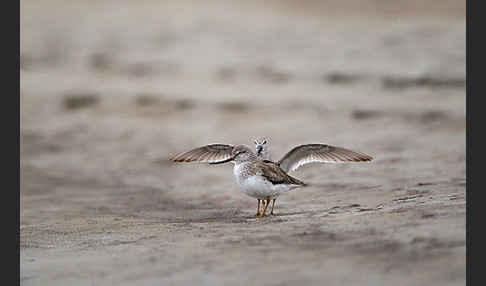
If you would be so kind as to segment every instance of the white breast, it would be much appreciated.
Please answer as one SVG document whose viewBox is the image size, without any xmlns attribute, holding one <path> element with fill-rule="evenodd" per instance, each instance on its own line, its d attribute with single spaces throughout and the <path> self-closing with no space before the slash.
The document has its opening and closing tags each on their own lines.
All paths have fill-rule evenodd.
<svg viewBox="0 0 486 286">
<path fill-rule="evenodd" d="M 274 198 L 295 188 L 300 187 L 297 185 L 291 185 L 279 184 L 275 185 L 270 182 L 262 177 L 263 176 L 248 174 L 246 168 L 245 163 L 240 164 L 235 164 L 233 171 L 241 191 L 250 196 L 259 199 L 266 199 L 267 197 Z"/>
<path fill-rule="evenodd" d="M 274 189 L 272 184 L 259 176 L 251 176 L 241 181 L 239 185 L 242 191 L 248 195 L 255 198 L 261 199 L 265 199 L 269 196 L 273 198 L 274 197 L 278 196 L 278 192 Z"/>
<path fill-rule="evenodd" d="M 262 177 L 257 175 L 252 175 L 245 173 L 244 164 L 239 164 L 234 166 L 234 174 L 241 191 L 250 196 L 259 199 L 265 199 L 270 196 L 272 198 L 277 197 L 280 193 L 280 188 L 276 188 L 272 183 L 266 180 Z"/>
</svg>

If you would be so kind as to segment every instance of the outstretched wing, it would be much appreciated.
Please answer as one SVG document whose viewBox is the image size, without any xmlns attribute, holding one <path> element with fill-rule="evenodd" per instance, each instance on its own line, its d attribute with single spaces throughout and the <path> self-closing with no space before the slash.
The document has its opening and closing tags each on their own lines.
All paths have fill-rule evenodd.
<svg viewBox="0 0 486 286">
<path fill-rule="evenodd" d="M 216 162 L 230 158 L 233 146 L 224 144 L 211 144 L 178 154 L 171 158 L 170 161 L 177 162 L 207 162 L 209 163 Z"/>
<path fill-rule="evenodd" d="M 310 163 L 330 163 L 353 162 L 357 162 L 372 161 L 372 157 L 363 153 L 353 151 L 344 148 L 321 144 L 307 144 L 305 145 L 301 145 L 294 148 L 285 155 L 278 163 L 285 172 L 293 171 L 297 169 L 301 166 Z"/>
</svg>

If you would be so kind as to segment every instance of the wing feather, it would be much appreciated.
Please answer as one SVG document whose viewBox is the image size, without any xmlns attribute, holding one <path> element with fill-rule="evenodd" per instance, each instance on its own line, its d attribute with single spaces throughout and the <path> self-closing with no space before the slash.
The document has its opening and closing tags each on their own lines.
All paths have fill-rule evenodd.
<svg viewBox="0 0 486 286">
<path fill-rule="evenodd" d="M 178 154 L 169 159 L 174 162 L 206 162 L 210 163 L 212 162 L 216 162 L 230 158 L 233 146 L 224 144 L 211 144 L 197 148 L 184 152 Z"/>
<path fill-rule="evenodd" d="M 284 184 L 305 186 L 305 183 L 285 173 L 275 162 L 258 162 L 259 170 L 261 171 L 261 175 L 264 177 L 274 185 Z"/>
<path fill-rule="evenodd" d="M 289 151 L 278 163 L 282 169 L 286 172 L 294 171 L 303 165 L 311 163 L 332 163 L 355 162 L 363 162 L 370 161 L 374 158 L 366 154 L 339 147 L 322 144 L 307 144 L 298 146 Z"/>
</svg>

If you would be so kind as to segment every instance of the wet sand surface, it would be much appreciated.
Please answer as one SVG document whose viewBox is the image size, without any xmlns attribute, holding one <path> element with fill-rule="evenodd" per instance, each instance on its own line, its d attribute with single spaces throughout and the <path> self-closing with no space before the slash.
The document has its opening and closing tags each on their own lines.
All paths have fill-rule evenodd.
<svg viewBox="0 0 486 286">
<path fill-rule="evenodd" d="M 465 3 L 450 1 L 398 1 L 394 7 L 384 1 L 345 1 L 340 4 L 311 1 L 299 4 L 290 1 L 242 2 L 142 1 L 89 1 L 74 3 L 53 1 L 21 1 L 20 264 L 20 285 L 465 285 L 466 264 L 466 206 Z M 372 163 L 307 165 L 290 174 L 312 186 L 294 190 L 278 199 L 274 217 L 255 218 L 256 201 L 240 192 L 234 178 L 231 165 L 173 164 L 167 160 L 174 154 L 209 143 L 252 144 L 254 137 L 265 136 L 270 140 L 272 157 L 276 161 L 298 143 L 328 143 L 373 155 Z"/>
</svg>

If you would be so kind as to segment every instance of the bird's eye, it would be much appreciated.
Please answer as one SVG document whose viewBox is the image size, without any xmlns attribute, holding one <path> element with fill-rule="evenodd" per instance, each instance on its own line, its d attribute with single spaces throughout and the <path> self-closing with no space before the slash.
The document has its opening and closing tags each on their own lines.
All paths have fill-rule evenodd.
<svg viewBox="0 0 486 286">
<path fill-rule="evenodd" d="M 267 141 L 265 140 L 264 139 L 263 144 L 267 144 Z"/>
</svg>

